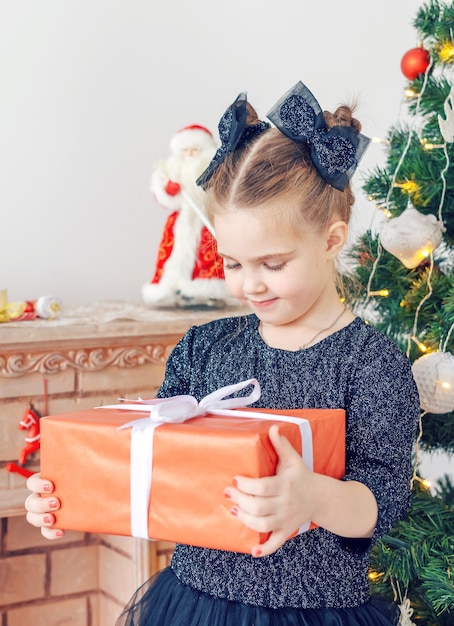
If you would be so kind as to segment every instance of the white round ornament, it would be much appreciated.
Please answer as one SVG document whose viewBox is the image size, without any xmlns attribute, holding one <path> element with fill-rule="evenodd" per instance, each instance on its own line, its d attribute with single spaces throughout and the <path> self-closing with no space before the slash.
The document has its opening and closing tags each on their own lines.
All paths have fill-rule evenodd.
<svg viewBox="0 0 454 626">
<path fill-rule="evenodd" d="M 380 229 L 380 242 L 385 249 L 396 257 L 409 269 L 416 267 L 439 246 L 443 238 L 444 226 L 433 214 L 425 215 L 418 211 L 410 204 L 399 217 L 389 219 Z"/>
<path fill-rule="evenodd" d="M 454 356 L 450 353 L 440 351 L 426 354 L 414 361 L 412 368 L 413 375 L 417 386 L 420 398 L 421 408 L 429 413 L 442 414 L 450 412 L 454 410 Z"/>
</svg>

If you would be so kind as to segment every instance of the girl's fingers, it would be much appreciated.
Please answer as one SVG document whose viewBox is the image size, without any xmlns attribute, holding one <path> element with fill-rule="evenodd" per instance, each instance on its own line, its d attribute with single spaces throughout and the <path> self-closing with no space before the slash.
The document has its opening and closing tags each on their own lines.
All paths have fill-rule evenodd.
<svg viewBox="0 0 454 626">
<path fill-rule="evenodd" d="M 280 476 L 284 475 L 294 467 L 300 467 L 302 464 L 302 460 L 301 456 L 293 447 L 289 441 L 285 436 L 279 434 L 278 426 L 274 425 L 270 427 L 269 433 L 269 437 L 272 444 L 278 457 L 278 462 L 275 475 Z"/>
<path fill-rule="evenodd" d="M 58 528 L 52 527 L 55 522 L 55 516 L 51 513 L 37 513 L 28 511 L 26 515 L 27 522 L 32 525 L 41 529 L 41 534 L 47 539 L 58 539 L 64 536 L 64 531 Z"/>
<path fill-rule="evenodd" d="M 242 523 L 246 525 L 249 528 L 260 533 L 267 533 L 272 531 L 278 527 L 278 519 L 275 514 L 263 515 L 257 515 L 251 514 L 235 505 L 230 510 L 231 515 L 232 515 Z"/>
<path fill-rule="evenodd" d="M 283 487 L 282 481 L 278 479 L 283 476 L 294 466 L 301 466 L 301 456 L 292 446 L 286 437 L 279 434 L 279 429 L 277 425 L 272 425 L 269 430 L 269 437 L 278 457 L 278 462 L 276 475 L 260 478 L 250 478 L 242 476 L 236 476 L 234 479 L 234 486 L 243 493 L 251 495 L 268 497 L 281 495 Z"/>
<path fill-rule="evenodd" d="M 52 526 L 55 522 L 55 518 L 53 514 L 49 513 L 37 513 L 28 511 L 26 515 L 27 521 L 32 525 L 38 527 L 48 527 Z"/>
<path fill-rule="evenodd" d="M 279 483 L 276 479 L 276 476 L 271 476 L 260 478 L 252 478 L 241 476 L 236 476 L 233 481 L 234 487 L 232 488 L 242 493 L 254 496 L 271 497 L 279 494 Z"/>
<path fill-rule="evenodd" d="M 25 503 L 25 507 L 28 512 L 36 514 L 41 514 L 50 513 L 59 509 L 60 507 L 60 502 L 55 496 L 45 497 L 41 496 L 37 493 L 32 493 L 26 498 Z"/>
<path fill-rule="evenodd" d="M 37 493 L 48 494 L 52 493 L 54 487 L 52 481 L 42 479 L 40 473 L 36 473 L 31 476 L 27 479 L 27 488 L 31 491 Z"/>
<path fill-rule="evenodd" d="M 60 509 L 60 501 L 55 497 L 51 495 L 47 498 L 45 494 L 52 494 L 54 487 L 50 481 L 42 479 L 39 473 L 30 476 L 27 480 L 27 488 L 32 492 L 27 498 L 25 502 L 25 507 L 27 511 L 26 518 L 28 522 L 32 525 L 40 528 L 43 536 L 47 539 L 53 540 L 58 539 L 64 536 L 64 531 L 58 528 L 54 528 L 55 521 L 55 517 L 52 512 Z"/>
<path fill-rule="evenodd" d="M 263 557 L 272 554 L 278 550 L 286 541 L 288 537 L 287 533 L 281 530 L 271 533 L 267 541 L 261 544 L 254 546 L 251 551 L 252 556 L 257 557 Z"/>
<path fill-rule="evenodd" d="M 41 527 L 41 533 L 46 539 L 53 540 L 62 538 L 64 535 L 64 531 L 60 529 L 54 528 Z"/>
</svg>

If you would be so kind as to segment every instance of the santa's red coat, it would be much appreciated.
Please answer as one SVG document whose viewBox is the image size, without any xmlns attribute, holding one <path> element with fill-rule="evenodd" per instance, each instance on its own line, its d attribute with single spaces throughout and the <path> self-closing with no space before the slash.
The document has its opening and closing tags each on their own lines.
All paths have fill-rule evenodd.
<svg viewBox="0 0 454 626">
<path fill-rule="evenodd" d="M 208 229 L 203 225 L 201 232 L 201 236 L 197 251 L 192 277 L 192 279 L 207 279 L 214 278 L 223 279 L 224 275 L 222 258 L 218 256 L 216 242 Z M 156 265 L 155 273 L 150 283 L 159 283 L 164 270 L 165 263 L 171 255 L 174 243 L 174 226 L 180 211 L 175 211 L 168 216 L 164 229 L 162 237 L 159 247 Z"/>
</svg>

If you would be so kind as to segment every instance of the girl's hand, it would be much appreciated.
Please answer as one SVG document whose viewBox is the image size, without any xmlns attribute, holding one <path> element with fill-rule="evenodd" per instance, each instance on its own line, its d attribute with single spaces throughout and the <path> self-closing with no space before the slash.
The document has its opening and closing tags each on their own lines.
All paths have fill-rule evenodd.
<svg viewBox="0 0 454 626">
<path fill-rule="evenodd" d="M 27 511 L 26 518 L 29 523 L 37 527 L 40 527 L 42 535 L 48 539 L 56 539 L 64 536 L 64 530 L 52 527 L 55 522 L 55 517 L 52 512 L 60 509 L 60 502 L 56 497 L 51 495 L 55 486 L 49 481 L 41 479 L 40 475 L 38 472 L 27 479 L 27 488 L 33 493 L 26 498 L 25 507 Z"/>
<path fill-rule="evenodd" d="M 253 547 L 251 552 L 253 556 L 266 556 L 274 552 L 304 523 L 312 518 L 315 501 L 314 473 L 307 468 L 300 455 L 296 452 L 287 439 L 279 434 L 278 425 L 273 425 L 269 432 L 270 440 L 278 456 L 278 464 L 275 476 L 254 479 L 240 476 L 235 477 L 235 486 L 226 488 L 225 495 L 235 503 L 231 510 L 232 514 L 248 527 L 262 533 L 271 533 L 266 542 Z"/>
</svg>

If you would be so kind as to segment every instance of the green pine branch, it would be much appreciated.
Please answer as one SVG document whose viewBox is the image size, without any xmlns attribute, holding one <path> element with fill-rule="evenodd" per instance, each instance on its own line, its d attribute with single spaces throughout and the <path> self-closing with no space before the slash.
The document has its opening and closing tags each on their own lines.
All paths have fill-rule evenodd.
<svg viewBox="0 0 454 626">
<path fill-rule="evenodd" d="M 419 99 L 415 97 L 408 100 L 408 109 L 411 114 L 416 114 L 417 111 L 425 117 L 424 121 L 430 124 L 438 133 L 439 138 L 440 134 L 438 123 L 438 114 L 445 116 L 444 111 L 444 103 L 450 92 L 451 86 L 450 82 L 443 76 L 435 76 L 432 74 L 426 82 L 424 76 L 417 77 L 411 84 L 411 88 L 415 95 L 419 95 L 423 90 L 423 96 Z"/>
<path fill-rule="evenodd" d="M 426 490 L 416 486 L 413 495 L 411 509 L 407 516 L 396 525 L 373 549 L 371 555 L 371 569 L 376 575 L 372 583 L 372 590 L 391 598 L 397 589 L 412 600 L 419 617 L 418 624 L 445 626 L 453 623 L 454 617 L 454 533 L 454 510 L 438 495 L 433 496 Z"/>
<path fill-rule="evenodd" d="M 427 40 L 430 42 L 442 42 L 452 40 L 452 26 L 454 23 L 454 7 L 453 3 L 448 4 L 435 0 L 431 0 L 420 8 L 413 22 L 414 26 L 422 40 Z"/>
</svg>

